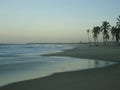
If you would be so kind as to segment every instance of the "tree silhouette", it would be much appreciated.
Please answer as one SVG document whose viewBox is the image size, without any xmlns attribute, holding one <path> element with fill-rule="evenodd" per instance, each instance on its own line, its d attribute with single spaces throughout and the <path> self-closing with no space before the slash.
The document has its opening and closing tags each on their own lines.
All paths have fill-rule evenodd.
<svg viewBox="0 0 120 90">
<path fill-rule="evenodd" d="M 88 28 L 87 32 L 89 43 L 89 47 L 90 45 L 90 38 L 89 34 L 90 30 Z"/>
<path fill-rule="evenodd" d="M 118 27 L 116 28 L 120 28 L 120 15 L 117 19 L 118 21 L 116 26 Z"/>
<path fill-rule="evenodd" d="M 94 44 L 97 45 L 98 40 L 98 36 L 102 31 L 103 37 L 103 42 L 105 46 L 107 41 L 108 43 L 108 41 L 110 37 L 109 32 L 111 32 L 113 42 L 114 40 L 118 43 L 116 44 L 119 44 L 120 38 L 120 16 L 118 16 L 116 24 L 116 26 L 112 26 L 111 28 L 111 24 L 110 26 L 109 22 L 105 21 L 103 21 L 101 27 L 97 26 L 93 27 L 92 31 L 94 40 Z M 90 33 L 89 34 L 90 30 L 87 30 L 88 39 L 89 41 L 89 46 L 91 41 L 90 40 L 90 35 L 89 37 Z"/>
<path fill-rule="evenodd" d="M 116 24 L 116 41 L 118 44 L 120 37 L 120 16 L 116 19 L 118 20 Z"/>
<path fill-rule="evenodd" d="M 100 32 L 100 28 L 101 27 L 97 26 L 95 27 L 94 27 L 92 31 L 94 40 L 95 46 L 97 44 L 98 40 L 98 36 Z"/>
<path fill-rule="evenodd" d="M 114 40 L 116 36 L 116 32 L 117 28 L 113 26 L 111 29 L 112 40 L 114 41 Z"/>
<path fill-rule="evenodd" d="M 110 26 L 109 22 L 105 21 L 102 23 L 101 30 L 103 33 L 103 40 L 105 46 L 106 44 L 106 43 L 109 38 L 109 31 L 111 26 Z"/>
</svg>

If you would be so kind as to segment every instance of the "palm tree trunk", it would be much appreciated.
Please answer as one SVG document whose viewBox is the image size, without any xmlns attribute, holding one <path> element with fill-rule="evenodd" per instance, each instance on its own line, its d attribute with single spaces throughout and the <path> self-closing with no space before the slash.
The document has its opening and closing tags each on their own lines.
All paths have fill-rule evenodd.
<svg viewBox="0 0 120 90">
<path fill-rule="evenodd" d="M 95 38 L 94 43 L 96 47 L 97 44 L 97 38 Z"/>
<path fill-rule="evenodd" d="M 89 32 L 88 35 L 89 45 L 90 47 L 90 39 Z"/>
<path fill-rule="evenodd" d="M 120 39 L 119 34 L 120 33 L 116 33 L 116 41 L 118 44 L 119 41 L 119 37 Z"/>
<path fill-rule="evenodd" d="M 104 45 L 106 45 L 105 40 L 105 36 L 103 34 L 103 41 Z"/>
<path fill-rule="evenodd" d="M 98 37 L 97 39 L 97 43 L 99 43 Z"/>
</svg>

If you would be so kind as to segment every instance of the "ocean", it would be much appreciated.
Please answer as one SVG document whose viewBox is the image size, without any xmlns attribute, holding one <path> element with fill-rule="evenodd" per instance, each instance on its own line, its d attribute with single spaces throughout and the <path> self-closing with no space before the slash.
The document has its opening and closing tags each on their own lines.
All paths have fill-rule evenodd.
<svg viewBox="0 0 120 90">
<path fill-rule="evenodd" d="M 0 86 L 6 85 L 12 83 L 25 80 L 33 79 L 47 76 L 51 75 L 55 73 L 63 72 L 80 70 L 92 68 L 101 67 L 113 64 L 113 62 L 102 61 L 90 60 L 86 59 L 82 59 L 67 57 L 48 56 L 42 56 L 42 54 L 46 54 L 51 53 L 60 52 L 63 50 L 70 49 L 74 48 L 74 45 L 60 44 L 61 45 L 55 44 L 0 44 Z"/>
</svg>

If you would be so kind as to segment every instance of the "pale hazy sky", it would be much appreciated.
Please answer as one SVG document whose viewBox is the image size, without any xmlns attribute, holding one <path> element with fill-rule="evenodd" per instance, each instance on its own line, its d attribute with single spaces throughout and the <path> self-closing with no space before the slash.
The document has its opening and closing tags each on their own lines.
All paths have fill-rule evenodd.
<svg viewBox="0 0 120 90">
<path fill-rule="evenodd" d="M 92 29 L 92 27 L 97 25 L 101 25 L 102 21 L 106 20 L 110 22 L 110 24 L 114 25 L 116 21 L 116 16 L 117 18 L 120 14 L 120 0 L 0 0 L 0 43 L 18 43 L 37 42 L 77 42 L 87 40 L 86 29 Z"/>
</svg>

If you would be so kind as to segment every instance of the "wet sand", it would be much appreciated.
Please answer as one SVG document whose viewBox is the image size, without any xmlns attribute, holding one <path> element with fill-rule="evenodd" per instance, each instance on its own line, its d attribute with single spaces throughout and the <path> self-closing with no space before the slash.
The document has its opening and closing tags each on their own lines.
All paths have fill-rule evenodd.
<svg viewBox="0 0 120 90">
<path fill-rule="evenodd" d="M 73 49 L 65 50 L 62 52 L 51 54 L 47 54 L 43 56 L 66 56 L 78 58 L 89 59 L 102 60 L 106 60 L 111 61 L 109 60 L 114 61 L 120 61 L 120 47 L 116 46 L 96 46 L 98 47 L 92 46 L 90 47 L 87 45 L 83 46 L 80 46 Z"/>
<path fill-rule="evenodd" d="M 78 71 L 67 72 L 61 73 L 57 73 L 47 77 L 31 80 L 24 81 L 11 84 L 7 85 L 3 87 L 0 87 L 0 90 L 120 90 L 120 65 L 118 62 L 118 64 L 106 67 L 100 68 L 91 69 Z M 63 52 L 52 54 L 47 54 L 47 56 L 68 56 L 73 57 L 90 59 L 103 60 L 118 61 L 119 63 L 120 59 L 120 47 L 105 47 L 101 46 L 103 47 L 79 47 L 72 49 L 63 51 Z M 46 56 L 45 54 L 44 56 Z"/>
</svg>

